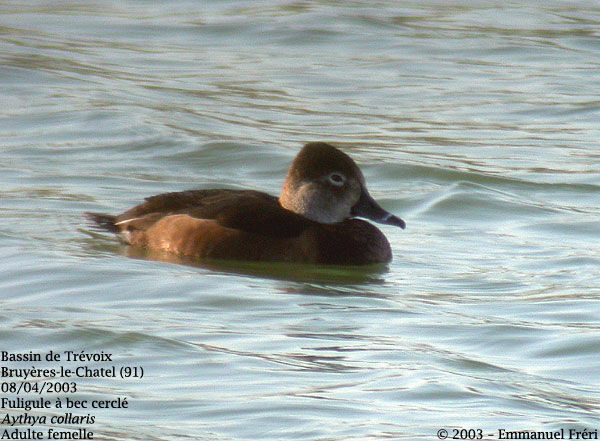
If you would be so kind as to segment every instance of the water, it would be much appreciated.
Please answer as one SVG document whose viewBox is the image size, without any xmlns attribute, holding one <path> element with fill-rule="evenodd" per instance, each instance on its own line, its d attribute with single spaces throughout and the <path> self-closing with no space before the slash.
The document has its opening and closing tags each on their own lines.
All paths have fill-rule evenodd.
<svg viewBox="0 0 600 441">
<path fill-rule="evenodd" d="M 127 398 L 128 409 L 74 410 L 75 415 L 95 415 L 95 423 L 81 426 L 93 431 L 95 440 L 271 440 L 436 439 L 439 428 L 482 428 L 484 439 L 498 439 L 498 430 L 600 429 L 599 301 L 600 109 L 600 8 L 596 2 L 348 2 L 195 2 L 180 0 L 161 4 L 145 2 L 2 2 L 0 15 L 0 349 L 11 352 L 84 351 L 113 353 L 114 365 L 143 367 L 143 379 L 79 378 L 77 394 L 43 393 L 43 397 L 88 400 Z M 278 194 L 289 163 L 305 141 L 330 140 L 350 154 L 362 167 L 372 193 L 387 209 L 407 220 L 407 231 L 383 226 L 394 252 L 394 261 L 378 271 L 248 264 L 181 265 L 119 245 L 110 235 L 94 233 L 82 218 L 83 211 L 120 212 L 156 193 L 194 188 L 252 188 Z M 2 364 L 13 368 L 52 367 L 56 362 Z M 29 412 L 37 416 L 66 413 L 53 408 Z"/>
</svg>

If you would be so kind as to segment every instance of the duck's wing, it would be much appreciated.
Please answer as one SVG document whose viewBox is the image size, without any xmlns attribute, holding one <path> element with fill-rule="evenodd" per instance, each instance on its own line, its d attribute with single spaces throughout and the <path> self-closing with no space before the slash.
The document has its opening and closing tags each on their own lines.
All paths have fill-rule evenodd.
<svg viewBox="0 0 600 441">
<path fill-rule="evenodd" d="M 162 213 L 164 216 L 175 213 L 189 213 L 190 210 L 194 210 L 199 216 L 207 218 L 214 218 L 211 212 L 218 211 L 220 207 L 231 204 L 240 199 L 250 198 L 261 199 L 268 201 L 276 200 L 276 198 L 265 193 L 255 191 L 222 189 L 211 189 L 207 190 L 192 190 L 177 192 L 165 193 L 145 198 L 144 202 L 117 216 L 119 222 L 141 217 L 154 213 Z"/>
<path fill-rule="evenodd" d="M 127 225 L 139 230 L 145 230 L 159 220 L 169 215 L 186 214 L 194 218 L 215 220 L 219 224 L 224 227 L 267 236 L 280 237 L 294 237 L 300 234 L 314 222 L 283 208 L 279 203 L 277 198 L 262 192 L 246 190 L 212 189 L 210 190 L 192 190 L 162 194 L 146 198 L 145 202 L 125 212 L 114 219 L 114 225 L 118 227 Z"/>
</svg>

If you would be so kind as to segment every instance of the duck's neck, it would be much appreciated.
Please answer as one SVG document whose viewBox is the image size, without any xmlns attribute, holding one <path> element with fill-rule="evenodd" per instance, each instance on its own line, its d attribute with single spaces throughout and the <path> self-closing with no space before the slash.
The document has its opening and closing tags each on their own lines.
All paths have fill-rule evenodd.
<svg viewBox="0 0 600 441">
<path fill-rule="evenodd" d="M 284 208 L 314 221 L 325 224 L 331 224 L 343 221 L 347 217 L 347 213 L 343 212 L 343 208 L 333 201 L 327 200 L 323 196 L 312 183 L 304 183 L 297 186 L 293 186 L 286 182 L 279 200 L 280 205 Z"/>
</svg>

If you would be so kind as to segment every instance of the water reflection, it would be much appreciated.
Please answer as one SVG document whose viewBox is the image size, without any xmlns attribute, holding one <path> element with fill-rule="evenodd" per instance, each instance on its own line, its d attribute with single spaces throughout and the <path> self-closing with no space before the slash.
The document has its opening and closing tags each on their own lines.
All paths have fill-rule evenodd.
<svg viewBox="0 0 600 441">
<path fill-rule="evenodd" d="M 329 285 L 336 286 L 368 285 L 385 283 L 384 276 L 390 270 L 386 264 L 358 266 L 315 265 L 307 264 L 271 262 L 255 262 L 233 261 L 213 259 L 194 259 L 176 255 L 166 252 L 138 248 L 122 244 L 119 248 L 119 253 L 130 258 L 161 262 L 188 266 L 208 270 L 212 273 L 249 276 L 270 279 L 305 283 L 307 288 L 314 294 L 319 291 L 318 284 L 327 285 L 327 288 L 323 287 L 323 294 L 334 295 L 343 293 L 341 292 L 331 292 Z"/>
</svg>

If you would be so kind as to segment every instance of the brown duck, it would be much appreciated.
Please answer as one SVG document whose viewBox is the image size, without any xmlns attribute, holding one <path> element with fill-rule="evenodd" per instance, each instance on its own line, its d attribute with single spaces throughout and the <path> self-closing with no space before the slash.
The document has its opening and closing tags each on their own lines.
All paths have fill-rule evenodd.
<svg viewBox="0 0 600 441">
<path fill-rule="evenodd" d="M 389 262 L 392 257 L 390 244 L 381 231 L 370 223 L 354 217 L 359 216 L 381 223 L 405 228 L 405 222 L 381 208 L 367 191 L 363 174 L 350 157 L 326 142 L 307 143 L 294 160 L 288 172 L 281 196 L 277 198 L 266 193 L 250 190 L 211 189 L 167 193 L 149 197 L 141 204 L 117 216 L 94 213 L 85 213 L 99 227 L 118 234 L 123 241 L 130 245 L 198 259 L 207 258 L 254 261 L 271 261 L 353 265 Z"/>
</svg>

